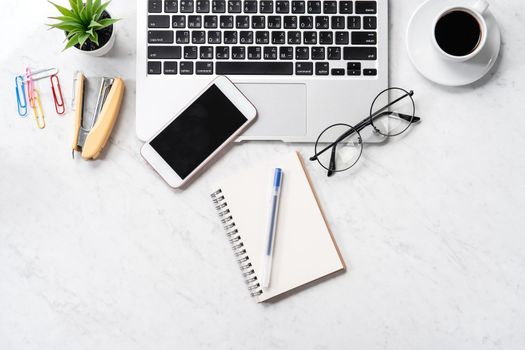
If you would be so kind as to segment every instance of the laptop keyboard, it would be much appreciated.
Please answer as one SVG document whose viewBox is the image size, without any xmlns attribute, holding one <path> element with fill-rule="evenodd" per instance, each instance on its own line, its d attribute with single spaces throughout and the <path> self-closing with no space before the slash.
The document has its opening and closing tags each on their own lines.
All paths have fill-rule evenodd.
<svg viewBox="0 0 525 350">
<path fill-rule="evenodd" d="M 340 77 L 377 76 L 377 1 L 226 1 L 198 0 L 194 1 L 172 0 L 148 0 L 148 75 L 264 75 L 307 76 L 335 76 Z"/>
</svg>

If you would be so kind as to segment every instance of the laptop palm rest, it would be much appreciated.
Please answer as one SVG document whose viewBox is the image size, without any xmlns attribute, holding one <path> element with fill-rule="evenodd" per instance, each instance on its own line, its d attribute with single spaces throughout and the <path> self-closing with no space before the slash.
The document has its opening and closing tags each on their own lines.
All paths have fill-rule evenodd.
<svg viewBox="0 0 525 350">
<path fill-rule="evenodd" d="M 236 85 L 239 89 L 257 109 L 258 117 L 256 121 L 243 135 L 243 139 L 266 137 L 271 136 L 271 139 L 278 139 L 279 136 L 303 136 L 307 134 L 307 114 L 306 85 L 302 84 L 288 84 L 240 83 Z"/>
</svg>

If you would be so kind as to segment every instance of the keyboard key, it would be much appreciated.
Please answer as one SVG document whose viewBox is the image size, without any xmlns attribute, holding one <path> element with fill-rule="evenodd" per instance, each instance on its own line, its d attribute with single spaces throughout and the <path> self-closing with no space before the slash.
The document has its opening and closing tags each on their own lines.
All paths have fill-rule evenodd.
<svg viewBox="0 0 525 350">
<path fill-rule="evenodd" d="M 337 12 L 337 1 L 324 1 L 323 12 L 326 14 L 336 14 Z"/>
<path fill-rule="evenodd" d="M 244 12 L 247 13 L 257 13 L 257 1 L 244 1 Z"/>
<path fill-rule="evenodd" d="M 347 21 L 347 29 L 360 29 L 361 27 L 361 18 L 358 16 L 348 16 Z"/>
<path fill-rule="evenodd" d="M 339 45 L 348 45 L 349 43 L 349 34 L 348 32 L 344 32 L 338 31 L 339 32 L 335 32 L 335 43 Z M 355 33 L 357 32 L 352 32 Z"/>
<path fill-rule="evenodd" d="M 212 75 L 213 73 L 213 62 L 196 62 L 196 68 L 195 70 L 197 75 Z"/>
<path fill-rule="evenodd" d="M 352 5 L 352 1 L 340 1 L 339 4 L 339 13 L 342 14 L 351 14 L 353 13 L 352 9 L 353 9 Z"/>
<path fill-rule="evenodd" d="M 279 16 L 268 16 L 268 28 L 271 29 L 280 29 L 281 27 L 281 17 Z"/>
<path fill-rule="evenodd" d="M 228 12 L 231 13 L 241 13 L 242 9 L 242 1 L 238 0 L 239 1 L 228 1 Z"/>
<path fill-rule="evenodd" d="M 196 46 L 185 46 L 184 49 L 184 59 L 197 59 L 197 52 L 198 50 Z"/>
<path fill-rule="evenodd" d="M 240 60 L 244 60 L 245 58 L 245 47 L 239 46 L 234 46 L 236 47 L 232 47 L 232 59 L 236 60 L 236 59 Z"/>
<path fill-rule="evenodd" d="M 200 16 L 188 16 L 188 28 L 201 28 L 202 26 L 202 17 Z"/>
<path fill-rule="evenodd" d="M 352 44 L 355 45 L 376 45 L 377 43 L 377 37 L 376 32 L 365 31 L 361 32 L 354 31 L 353 33 L 352 31 Z"/>
<path fill-rule="evenodd" d="M 292 45 L 296 45 L 301 44 L 301 32 L 299 31 L 289 31 L 288 34 L 288 44 Z"/>
<path fill-rule="evenodd" d="M 315 28 L 318 29 L 329 29 L 329 17 L 327 16 L 316 16 L 315 21 Z"/>
<path fill-rule="evenodd" d="M 208 34 L 208 44 L 221 44 L 221 40 L 222 32 L 218 31 L 209 31 Z"/>
<path fill-rule="evenodd" d="M 293 47 L 280 47 L 279 54 L 279 58 L 282 60 L 293 60 L 293 55 L 294 51 Z"/>
<path fill-rule="evenodd" d="M 194 1 L 192 0 L 181 0 L 180 3 L 180 12 L 183 13 L 193 13 L 194 11 Z M 181 69 L 181 75 L 182 73 L 182 67 Z"/>
<path fill-rule="evenodd" d="M 205 32 L 206 31 L 193 31 L 191 40 L 192 44 L 204 44 L 206 43 Z"/>
<path fill-rule="evenodd" d="M 162 66 L 161 62 L 155 62 L 149 61 L 148 64 L 148 74 L 152 75 L 155 74 L 161 74 Z"/>
<path fill-rule="evenodd" d="M 250 20 L 249 16 L 238 15 L 237 17 L 236 15 L 236 28 L 241 29 L 246 29 L 250 27 Z"/>
<path fill-rule="evenodd" d="M 308 45 L 313 45 L 317 44 L 317 32 L 311 31 L 305 31 L 303 34 L 303 44 Z"/>
<path fill-rule="evenodd" d="M 224 28 L 229 29 L 233 28 L 233 16 L 225 15 L 221 16 L 220 17 L 220 28 Z"/>
<path fill-rule="evenodd" d="M 331 72 L 332 75 L 336 76 L 340 76 L 345 75 L 345 70 L 343 69 L 332 69 Z"/>
<path fill-rule="evenodd" d="M 284 16 L 284 29 L 296 29 L 297 27 L 297 17 L 295 16 Z"/>
<path fill-rule="evenodd" d="M 364 16 L 363 19 L 363 28 L 366 29 L 377 29 L 377 18 L 374 16 Z"/>
<path fill-rule="evenodd" d="M 268 44 L 269 42 L 269 32 L 267 31 L 259 31 L 257 32 L 256 33 L 256 44 Z"/>
<path fill-rule="evenodd" d="M 252 28 L 255 29 L 265 29 L 265 17 L 263 16 L 253 16 L 252 19 Z"/>
<path fill-rule="evenodd" d="M 357 76 L 361 75 L 361 63 L 359 62 L 348 62 L 347 65 L 347 75 L 353 76 Z"/>
<path fill-rule="evenodd" d="M 164 74 L 169 75 L 176 75 L 178 70 L 178 63 L 173 61 L 168 61 L 164 62 Z"/>
<path fill-rule="evenodd" d="M 216 59 L 222 59 L 226 60 L 229 59 L 229 47 L 223 46 L 219 47 L 216 47 Z"/>
<path fill-rule="evenodd" d="M 149 15 L 148 18 L 148 27 L 151 28 L 169 28 L 170 26 L 170 16 L 164 15 Z"/>
<path fill-rule="evenodd" d="M 204 16 L 204 28 L 217 28 L 218 26 L 218 17 L 214 15 L 207 15 L 209 16 Z"/>
<path fill-rule="evenodd" d="M 286 36 L 284 31 L 273 31 L 271 35 L 272 37 L 272 44 L 277 45 L 281 45 L 286 43 Z"/>
<path fill-rule="evenodd" d="M 149 0 L 148 3 L 148 12 L 151 13 L 162 13 L 162 0 Z M 160 74 L 159 72 L 158 74 Z"/>
<path fill-rule="evenodd" d="M 221 75 L 293 75 L 293 63 L 289 62 L 216 62 L 216 74 Z"/>
<path fill-rule="evenodd" d="M 326 62 L 316 62 L 315 67 L 316 71 L 316 75 L 322 75 L 324 76 L 329 75 L 329 64 Z"/>
<path fill-rule="evenodd" d="M 319 40 L 320 44 L 325 45 L 329 45 L 333 44 L 333 33 L 329 31 L 321 31 L 319 34 Z"/>
<path fill-rule="evenodd" d="M 261 59 L 261 47 L 255 46 L 250 46 L 252 47 L 248 47 L 248 59 L 253 60 L 257 60 Z"/>
<path fill-rule="evenodd" d="M 212 1 L 212 12 L 215 13 L 225 13 L 226 11 L 226 2 L 223 0 L 214 0 L 216 1 Z"/>
<path fill-rule="evenodd" d="M 299 23 L 300 23 L 299 27 L 302 29 L 312 29 L 313 27 L 313 17 L 311 16 L 300 16 L 300 18 Z"/>
<path fill-rule="evenodd" d="M 308 9 L 308 13 L 313 14 L 320 14 L 321 12 L 321 1 L 308 1 L 307 4 Z"/>
<path fill-rule="evenodd" d="M 251 31 L 240 31 L 240 43 L 243 44 L 253 44 L 253 32 Z"/>
<path fill-rule="evenodd" d="M 213 47 L 209 46 L 201 46 L 200 49 L 200 59 L 213 59 Z"/>
<path fill-rule="evenodd" d="M 182 15 L 174 15 L 172 18 L 172 27 L 175 28 L 185 28 L 186 26 L 186 17 Z"/>
<path fill-rule="evenodd" d="M 376 1 L 356 1 L 355 6 L 355 13 L 358 14 L 376 14 L 377 12 L 377 5 Z"/>
<path fill-rule="evenodd" d="M 273 1 L 261 0 L 260 3 L 260 13 L 270 14 L 273 13 Z"/>
<path fill-rule="evenodd" d="M 190 39 L 190 32 L 188 31 L 176 31 L 176 43 L 179 44 L 188 44 Z"/>
<path fill-rule="evenodd" d="M 177 13 L 178 11 L 178 1 L 176 0 L 165 0 L 164 5 L 164 12 L 169 13 Z"/>
<path fill-rule="evenodd" d="M 284 14 L 288 14 L 290 10 L 289 7 L 289 1 L 276 1 L 276 13 Z"/>
<path fill-rule="evenodd" d="M 238 37 L 237 36 L 237 32 L 235 31 L 225 31 L 224 34 L 224 44 L 230 44 L 228 45 L 237 44 Z"/>
<path fill-rule="evenodd" d="M 199 13 L 209 13 L 210 9 L 210 4 L 209 0 L 197 0 L 196 3 L 196 12 Z"/>
<path fill-rule="evenodd" d="M 296 53 L 296 60 L 308 60 L 309 58 L 309 48 L 307 47 L 296 47 L 295 51 Z"/>
<path fill-rule="evenodd" d="M 323 47 L 312 47 L 311 52 L 312 61 L 313 60 L 324 60 L 325 58 L 325 48 Z"/>
<path fill-rule="evenodd" d="M 343 56 L 345 60 L 376 60 L 377 58 L 377 48 L 375 47 L 345 47 Z"/>
<path fill-rule="evenodd" d="M 328 47 L 327 52 L 327 59 L 330 60 L 340 60 L 341 58 L 341 48 L 339 47 Z"/>
<path fill-rule="evenodd" d="M 158 44 L 170 44 L 174 43 L 174 35 L 173 31 L 169 30 L 170 31 L 148 31 L 148 43 L 153 44 L 157 43 Z"/>
<path fill-rule="evenodd" d="M 364 69 L 363 72 L 365 76 L 376 76 L 377 74 L 377 69 Z"/>
<path fill-rule="evenodd" d="M 193 74 L 193 62 L 181 62 L 180 65 L 180 74 L 186 75 L 190 75 Z"/>
<path fill-rule="evenodd" d="M 333 16 L 331 19 L 331 25 L 332 29 L 344 29 L 345 27 L 345 17 L 343 16 Z"/>
<path fill-rule="evenodd" d="M 148 49 L 148 58 L 151 59 L 180 59 L 181 57 L 181 47 L 179 46 L 149 46 Z"/>
<path fill-rule="evenodd" d="M 305 5 L 305 1 L 292 1 L 292 13 L 297 14 L 304 14 L 306 6 Z"/>
<path fill-rule="evenodd" d="M 266 46 L 268 47 L 264 47 L 264 51 L 263 58 L 266 60 L 276 60 L 277 58 L 277 47 L 273 46 Z"/>
<path fill-rule="evenodd" d="M 296 65 L 296 75 L 313 75 L 313 63 L 311 62 L 297 62 Z"/>
</svg>

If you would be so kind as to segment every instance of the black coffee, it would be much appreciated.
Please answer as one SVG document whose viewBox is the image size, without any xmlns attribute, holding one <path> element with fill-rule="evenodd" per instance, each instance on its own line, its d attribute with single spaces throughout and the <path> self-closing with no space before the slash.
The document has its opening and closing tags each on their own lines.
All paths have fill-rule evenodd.
<svg viewBox="0 0 525 350">
<path fill-rule="evenodd" d="M 477 19 L 469 13 L 461 10 L 456 10 L 448 13 L 441 17 L 438 21 L 435 28 L 435 37 L 438 44 L 443 51 L 454 56 L 465 56 L 471 53 L 476 49 L 480 42 L 482 33 L 480 25 Z"/>
</svg>

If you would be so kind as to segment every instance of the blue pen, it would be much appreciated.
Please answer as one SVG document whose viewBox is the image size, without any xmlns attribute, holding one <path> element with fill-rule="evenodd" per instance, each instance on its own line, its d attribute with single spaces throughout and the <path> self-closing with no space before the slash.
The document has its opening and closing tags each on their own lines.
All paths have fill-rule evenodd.
<svg viewBox="0 0 525 350">
<path fill-rule="evenodd" d="M 267 236 L 262 262 L 262 287 L 267 289 L 270 285 L 274 247 L 275 237 L 276 233 L 277 219 L 279 208 L 279 203 L 282 185 L 283 174 L 282 169 L 276 168 L 274 172 L 274 178 L 271 197 L 271 206 Z"/>
</svg>

